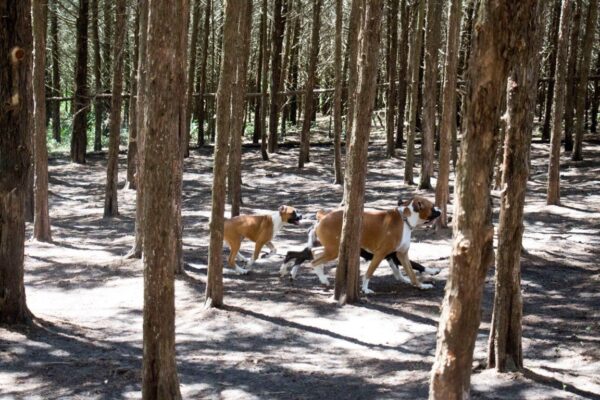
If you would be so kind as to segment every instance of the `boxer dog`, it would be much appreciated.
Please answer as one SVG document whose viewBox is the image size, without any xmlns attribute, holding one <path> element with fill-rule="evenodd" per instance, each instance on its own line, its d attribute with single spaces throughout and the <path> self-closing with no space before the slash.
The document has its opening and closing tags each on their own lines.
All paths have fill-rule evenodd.
<svg viewBox="0 0 600 400">
<path fill-rule="evenodd" d="M 240 215 L 229 219 L 225 219 L 224 226 L 224 240 L 228 245 L 231 251 L 228 261 L 228 266 L 240 274 L 246 274 L 258 257 L 263 246 L 266 245 L 270 250 L 270 254 L 276 254 L 276 249 L 271 241 L 281 229 L 284 223 L 298 225 L 302 217 L 293 207 L 282 205 L 277 211 L 267 215 Z M 251 261 L 239 253 L 241 242 L 245 237 L 256 243 Z M 239 267 L 236 263 L 236 258 L 246 262 L 246 269 Z"/>
<path fill-rule="evenodd" d="M 427 199 L 416 196 L 411 201 L 391 210 L 384 211 L 364 210 L 360 247 L 373 256 L 372 257 L 368 270 L 364 276 L 362 288 L 366 295 L 374 292 L 368 288 L 369 281 L 381 261 L 394 253 L 402 265 L 412 284 L 420 289 L 430 289 L 432 285 L 419 282 L 416 277 L 408 256 L 411 234 L 417 226 L 433 221 L 440 215 L 440 211 Z M 309 235 L 309 244 L 318 241 L 323 247 L 322 252 L 310 263 L 322 284 L 329 284 L 328 278 L 323 274 L 323 264 L 334 260 L 338 257 L 339 244 L 343 219 L 343 210 L 339 209 L 325 215 L 321 214 L 321 217 Z M 402 276 L 395 263 L 388 261 L 396 279 L 401 280 Z M 281 269 L 282 276 L 287 272 L 287 266 L 284 262 Z M 295 276 L 299 265 L 295 265 L 291 276 Z"/>
</svg>

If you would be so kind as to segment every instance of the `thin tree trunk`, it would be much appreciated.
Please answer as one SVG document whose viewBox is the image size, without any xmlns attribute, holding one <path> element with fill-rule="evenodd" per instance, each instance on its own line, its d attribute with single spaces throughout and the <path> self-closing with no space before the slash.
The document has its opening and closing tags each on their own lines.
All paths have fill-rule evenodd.
<svg viewBox="0 0 600 400">
<path fill-rule="evenodd" d="M 89 0 L 80 0 L 77 20 L 76 39 L 76 52 L 74 101 L 74 116 L 71 143 L 71 160 L 76 163 L 81 164 L 85 164 L 86 160 L 87 134 L 87 118 L 89 99 L 87 81 L 88 37 L 88 24 L 89 4 Z"/>
<path fill-rule="evenodd" d="M 397 128 L 395 144 L 395 148 L 402 148 L 404 140 L 404 131 L 406 104 L 408 56 L 409 42 L 409 8 L 408 1 L 404 0 L 401 0 L 400 9 L 400 17 L 401 27 L 400 42 L 398 48 L 398 54 L 399 70 L 398 75 L 399 81 L 397 93 L 398 101 L 398 105 Z"/>
<path fill-rule="evenodd" d="M 489 339 L 488 368 L 495 368 L 500 372 L 523 369 L 522 337 L 522 300 L 520 278 L 520 255 L 522 247 L 523 225 L 523 214 L 529 167 L 529 150 L 533 126 L 533 115 L 529 110 L 534 109 L 537 96 L 537 84 L 540 58 L 537 52 L 541 46 L 540 33 L 544 6 L 533 0 L 526 11 L 528 15 L 520 28 L 520 37 L 532 38 L 532 45 L 516 48 L 507 84 L 506 137 L 504 145 L 504 155 L 502 181 L 506 188 L 501 197 L 501 205 L 498 232 L 498 245 L 495 278 L 495 293 L 493 313 Z"/>
<path fill-rule="evenodd" d="M 181 211 L 174 205 L 181 194 L 181 187 L 176 184 L 181 174 L 180 162 L 181 158 L 180 136 L 182 119 L 181 100 L 185 95 L 185 83 L 180 80 L 185 74 L 185 67 L 181 60 L 185 60 L 185 49 L 180 43 L 182 32 L 186 27 L 187 12 L 187 0 L 178 0 L 167 2 L 160 0 L 150 0 L 148 4 L 147 73 L 152 79 L 145 79 L 140 82 L 146 90 L 147 109 L 154 110 L 145 117 L 146 147 L 144 153 L 146 172 L 143 176 L 145 192 L 144 221 L 144 246 L 152 251 L 144 251 L 144 310 L 142 388 L 142 398 L 146 400 L 161 399 L 181 399 L 175 357 L 175 328 L 174 275 L 177 265 L 176 248 L 177 214 Z M 182 82 L 176 85 L 172 82 Z"/>
<path fill-rule="evenodd" d="M 421 171 L 419 185 L 419 189 L 431 189 L 431 178 L 433 174 L 434 164 L 434 145 L 436 133 L 436 106 L 438 98 L 437 88 L 438 72 L 438 55 L 440 44 L 440 30 L 442 10 L 442 4 L 441 0 L 428 0 L 427 22 L 425 44 L 425 63 L 423 97 L 423 126 L 421 150 Z"/>
<path fill-rule="evenodd" d="M 274 0 L 273 17 L 273 26 L 271 40 L 272 47 L 271 56 L 271 83 L 270 87 L 271 93 L 270 105 L 269 124 L 268 152 L 272 153 L 277 151 L 278 143 L 278 116 L 280 105 L 280 100 L 278 96 L 280 89 L 281 77 L 282 51 L 286 18 L 285 13 L 282 9 L 284 6 L 283 0 Z"/>
<path fill-rule="evenodd" d="M 60 71 L 60 48 L 58 42 L 58 14 L 57 6 L 59 0 L 53 0 L 54 8 L 50 16 L 51 47 L 52 65 L 52 85 L 53 87 L 52 94 L 55 98 L 61 96 Z M 51 104 L 53 135 L 54 140 L 59 143 L 61 142 L 61 131 L 60 108 L 60 101 L 53 101 Z"/>
<path fill-rule="evenodd" d="M 302 29 L 301 18 L 295 18 L 294 37 L 293 35 L 292 44 L 289 77 L 291 91 L 298 91 L 299 69 L 299 58 L 300 49 L 299 42 Z M 293 125 L 297 126 L 298 100 L 298 96 L 295 94 L 291 96 L 289 103 L 289 120 Z"/>
<path fill-rule="evenodd" d="M 137 116 L 137 102 L 136 97 L 132 95 L 129 99 L 128 130 L 129 128 L 127 158 L 127 176 L 128 188 L 135 190 L 137 187 L 136 170 L 137 158 L 137 139 L 138 135 Z M 133 5 L 134 15 L 134 43 L 132 64 L 130 80 L 131 84 L 130 94 L 137 93 L 138 89 L 138 75 L 140 38 L 141 34 L 140 29 L 140 6 L 137 0 Z"/>
<path fill-rule="evenodd" d="M 204 94 L 206 89 L 207 71 L 208 49 L 210 33 L 212 10 L 212 0 L 206 0 L 205 15 L 203 31 L 203 37 L 201 51 L 200 76 L 199 75 L 200 88 L 198 92 L 198 96 L 196 99 L 196 113 L 198 121 L 198 146 L 201 147 L 205 145 L 204 124 L 205 115 Z"/>
<path fill-rule="evenodd" d="M 46 49 L 46 35 L 48 8 L 47 0 L 34 0 L 32 6 L 32 18 L 34 47 L 33 66 L 33 87 L 34 109 L 33 117 L 34 127 L 34 153 L 35 183 L 34 192 L 35 196 L 34 207 L 34 221 L 33 238 L 39 241 L 51 242 L 51 234 L 48 204 L 48 160 L 46 140 L 46 106 L 45 83 Z"/>
<path fill-rule="evenodd" d="M 334 168 L 335 184 L 343 184 L 341 145 L 342 123 L 342 87 L 343 83 L 342 68 L 342 58 L 343 0 L 336 0 L 335 5 L 336 20 L 335 21 L 335 35 L 334 66 L 335 84 L 333 112 L 334 126 Z"/>
<path fill-rule="evenodd" d="M 576 120 L 574 148 L 572 155 L 572 161 L 583 161 L 582 147 L 583 149 L 584 121 L 584 115 L 586 99 L 587 95 L 588 79 L 590 73 L 591 59 L 597 23 L 598 5 L 598 0 L 590 0 L 589 3 L 585 31 L 585 35 L 583 39 L 582 57 L 578 72 L 579 78 L 577 82 L 572 83 L 576 88 L 576 111 L 575 116 Z"/>
<path fill-rule="evenodd" d="M 459 44 L 461 19 L 462 13 L 462 0 L 452 0 L 450 7 L 448 19 L 448 28 L 446 52 L 445 70 L 444 74 L 446 77 L 443 90 L 443 108 L 440 132 L 439 173 L 436 188 L 435 204 L 441 209 L 441 215 L 438 219 L 439 223 L 442 227 L 448 227 L 447 205 L 449 201 L 449 183 L 450 161 L 450 151 L 453 129 L 456 130 L 456 100 L 457 68 Z"/>
<path fill-rule="evenodd" d="M 3 130 L 0 139 L 0 324 L 25 324 L 30 322 L 32 316 L 27 307 L 24 283 L 24 243 L 25 237 L 24 190 L 31 161 L 30 138 L 32 93 L 30 72 L 33 46 L 31 19 L 31 2 L 27 0 L 0 2 L 0 13 L 3 17 L 3 22 L 0 26 L 0 97 L 4 103 L 0 109 L 0 126 Z"/>
<path fill-rule="evenodd" d="M 261 41 L 263 46 L 263 57 L 261 66 L 262 76 L 261 88 L 262 90 L 260 100 L 260 116 L 261 148 L 261 155 L 263 160 L 266 161 L 269 159 L 268 153 L 267 132 L 266 120 L 267 116 L 267 102 L 268 98 L 267 95 L 268 85 L 267 80 L 269 60 L 269 48 L 267 38 L 268 37 L 267 32 L 267 0 L 263 0 L 261 10 Z"/>
<path fill-rule="evenodd" d="M 551 42 L 552 50 L 548 59 L 548 68 L 547 66 L 549 80 L 547 86 L 547 90 L 545 104 L 545 108 L 544 121 L 542 129 L 542 140 L 546 142 L 550 140 L 551 115 L 554 92 L 554 81 L 556 70 L 557 44 L 560 23 L 561 5 L 561 0 L 554 0 L 555 4 L 553 10 L 553 15 L 551 25 Z"/>
<path fill-rule="evenodd" d="M 564 150 L 571 153 L 574 144 L 573 139 L 575 104 L 577 96 L 576 92 L 577 88 L 576 80 L 578 75 L 579 45 L 580 30 L 582 9 L 583 5 L 582 0 L 576 0 L 574 15 L 571 22 L 571 31 L 569 49 L 568 71 L 566 80 L 567 84 L 567 89 L 565 101 L 564 124 L 565 133 L 564 142 Z"/>
<path fill-rule="evenodd" d="M 356 100 L 356 89 L 358 77 L 357 63 L 358 53 L 358 33 L 360 28 L 361 16 L 364 10 L 362 8 L 363 6 L 362 1 L 358 1 L 352 0 L 349 19 L 348 35 L 346 49 L 347 47 L 348 69 L 348 81 L 347 86 L 348 98 L 346 116 L 346 143 L 350 143 L 350 136 L 353 129 L 354 108 Z"/>
<path fill-rule="evenodd" d="M 261 8 L 261 20 L 259 30 L 258 56 L 256 68 L 257 69 L 255 86 L 258 93 L 262 93 L 262 71 L 263 59 L 265 58 L 266 36 L 266 17 L 263 22 L 262 14 L 265 10 Z M 262 134 L 261 130 L 262 126 L 260 118 L 261 114 L 262 98 L 259 96 L 256 100 L 254 112 L 254 129 L 252 138 L 253 144 L 258 144 L 261 138 Z M 263 1 L 263 6 L 266 10 L 266 2 Z"/>
<path fill-rule="evenodd" d="M 310 134 L 311 116 L 313 112 L 313 94 L 316 80 L 317 66 L 320 45 L 319 44 L 320 17 L 322 4 L 322 0 L 313 0 L 313 13 L 312 22 L 311 43 L 309 53 L 310 54 L 308 62 L 307 78 L 305 86 L 304 118 L 303 120 L 300 141 L 300 150 L 298 164 L 298 168 L 303 168 L 305 162 L 309 162 L 310 140 Z"/>
<path fill-rule="evenodd" d="M 91 0 L 91 28 L 93 47 L 93 62 L 94 84 L 95 94 L 99 94 L 103 91 L 101 54 L 100 49 L 100 40 L 98 23 L 99 21 L 99 15 L 98 0 Z M 104 100 L 96 97 L 93 102 L 95 111 L 94 116 L 94 151 L 101 151 L 102 147 L 101 138 L 102 140 L 102 131 L 103 109 Z"/>
<path fill-rule="evenodd" d="M 490 195 L 491 172 L 493 167 L 497 132 L 494 127 L 499 115 L 498 99 L 505 88 L 510 56 L 514 50 L 510 44 L 526 47 L 532 45 L 530 38 L 521 35 L 521 27 L 525 25 L 535 0 L 523 1 L 516 3 L 499 0 L 481 0 L 472 42 L 472 55 L 468 73 L 467 104 L 460 158 L 456 176 L 455 201 L 454 239 L 449 277 L 446 286 L 438 330 L 436 356 L 432 370 L 429 399 L 464 399 L 469 397 L 473 352 L 480 321 L 481 299 L 486 273 L 493 260 L 493 234 Z"/>
<path fill-rule="evenodd" d="M 590 129 L 592 133 L 597 133 L 598 116 L 598 112 L 600 103 L 600 80 L 595 80 L 594 85 L 594 91 L 593 98 L 591 104 L 590 116 L 591 120 L 591 129 Z M 600 52 L 598 52 L 596 56 L 595 74 L 600 76 Z"/>
<path fill-rule="evenodd" d="M 563 0 L 562 6 L 559 36 L 557 44 L 556 71 L 555 91 L 554 98 L 552 130 L 551 135 L 551 145 L 548 172 L 547 205 L 560 205 L 560 148 L 562 132 L 562 124 L 565 107 L 566 83 L 569 33 L 571 22 L 571 13 L 573 4 L 573 0 Z"/>
<path fill-rule="evenodd" d="M 353 116 L 354 122 L 346 160 L 346 170 L 344 186 L 344 213 L 339 252 L 339 260 L 336 276 L 334 298 L 341 303 L 353 303 L 359 300 L 359 278 L 360 234 L 361 230 L 367 162 L 368 144 L 372 114 L 375 98 L 378 60 L 377 60 L 383 9 L 383 0 L 352 0 L 362 1 L 363 15 L 359 26 L 360 50 L 360 55 L 358 67 L 358 80 L 355 109 Z"/>
<path fill-rule="evenodd" d="M 115 0 L 104 0 L 103 8 L 104 28 L 104 39 L 102 48 L 103 54 L 102 53 L 103 59 L 103 88 L 106 94 L 110 92 L 112 86 L 111 82 L 112 70 L 113 72 L 112 63 L 112 56 L 111 45 L 113 42 L 113 17 L 112 6 Z M 110 99 L 104 99 L 103 112 L 110 113 Z"/>
<path fill-rule="evenodd" d="M 115 31 L 113 49 L 113 64 L 112 91 L 110 114 L 110 126 L 109 147 L 107 167 L 107 179 L 105 195 L 104 214 L 105 218 L 115 217 L 119 215 L 118 208 L 118 162 L 121 125 L 123 74 L 124 51 L 125 51 L 124 41 L 127 28 L 127 19 L 126 0 L 117 0 L 115 13 L 116 13 Z"/>
<path fill-rule="evenodd" d="M 395 155 L 395 142 L 394 138 L 395 128 L 394 124 L 395 120 L 396 92 L 396 79 L 398 47 L 398 18 L 399 0 L 392 0 L 390 4 L 387 21 L 388 32 L 387 33 L 387 79 L 389 83 L 387 90 L 386 131 L 386 155 L 389 159 Z"/>
<path fill-rule="evenodd" d="M 189 58 L 188 81 L 187 96 L 188 102 L 186 111 L 187 115 L 186 120 L 185 157 L 189 157 L 189 149 L 191 134 L 192 111 L 194 106 L 194 101 L 193 97 L 195 78 L 196 67 L 197 47 L 201 14 L 200 0 L 195 0 L 193 3 L 192 30 L 189 51 Z"/>
<path fill-rule="evenodd" d="M 411 24 L 412 30 L 412 41 L 410 51 L 410 66 L 411 76 L 410 99 L 409 121 L 404 177 L 404 183 L 410 185 L 414 184 L 413 176 L 415 137 L 416 135 L 417 115 L 419 110 L 419 94 L 420 90 L 419 86 L 420 76 L 419 78 L 421 60 L 422 42 L 422 33 L 426 0 L 417 0 L 414 5 Z"/>
</svg>

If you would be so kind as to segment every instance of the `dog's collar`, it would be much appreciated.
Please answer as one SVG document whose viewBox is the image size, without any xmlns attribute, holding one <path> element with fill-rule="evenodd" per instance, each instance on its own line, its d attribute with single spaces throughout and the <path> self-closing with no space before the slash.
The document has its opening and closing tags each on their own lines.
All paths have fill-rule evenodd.
<svg viewBox="0 0 600 400">
<path fill-rule="evenodd" d="M 408 219 L 408 218 L 403 215 L 402 217 L 403 221 L 408 227 L 410 230 L 410 231 L 414 230 L 414 226 L 411 225 Z"/>
</svg>

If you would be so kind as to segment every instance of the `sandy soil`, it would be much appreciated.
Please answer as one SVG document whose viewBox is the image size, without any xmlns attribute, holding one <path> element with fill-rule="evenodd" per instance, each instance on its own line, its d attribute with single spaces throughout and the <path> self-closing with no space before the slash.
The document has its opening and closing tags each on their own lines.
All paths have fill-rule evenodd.
<svg viewBox="0 0 600 400">
<path fill-rule="evenodd" d="M 286 227 L 274 241 L 280 254 L 261 259 L 248 276 L 225 275 L 226 309 L 203 311 L 205 285 L 212 153 L 204 149 L 186 160 L 184 182 L 184 246 L 187 276 L 176 281 L 177 321 L 177 357 L 182 394 L 186 398 L 233 399 L 414 399 L 427 397 L 428 379 L 435 350 L 436 329 L 449 259 L 451 232 L 420 229 L 413 241 L 410 257 L 428 266 L 441 268 L 433 290 L 421 291 L 395 280 L 384 262 L 369 286 L 378 293 L 355 305 L 339 307 L 331 299 L 333 290 L 320 286 L 315 275 L 304 269 L 296 282 L 279 279 L 278 269 L 285 251 L 303 247 L 308 225 Z M 28 305 L 37 318 L 35 327 L 18 329 L 0 328 L 0 398 L 76 398 L 95 399 L 140 398 L 143 276 L 141 262 L 122 259 L 133 243 L 135 194 L 127 189 L 119 190 L 120 217 L 110 221 L 102 218 L 105 166 L 104 155 L 95 155 L 86 166 L 75 165 L 60 157 L 50 161 L 50 200 L 54 244 L 26 243 L 26 285 Z M 493 271 L 489 272 L 484 295 L 481 330 L 477 339 L 471 397 L 478 399 L 600 399 L 600 271 L 600 143 L 587 143 L 585 154 L 589 161 L 573 163 L 564 158 L 562 208 L 544 205 L 548 145 L 536 144 L 526 210 L 523 268 L 525 372 L 500 375 L 483 368 L 493 293 Z M 332 184 L 332 148 L 313 147 L 312 161 L 303 172 L 295 169 L 297 149 L 284 149 L 268 162 L 261 162 L 258 150 L 244 149 L 243 213 L 269 212 L 281 204 L 296 205 L 305 215 L 339 204 L 342 190 Z M 384 160 L 381 142 L 371 146 L 366 201 L 368 208 L 391 208 L 399 195 L 407 199 L 417 191 L 402 184 L 403 159 Z M 121 187 L 125 179 L 123 155 L 119 174 Z M 246 242 L 242 250 L 248 256 L 252 246 Z"/>
</svg>

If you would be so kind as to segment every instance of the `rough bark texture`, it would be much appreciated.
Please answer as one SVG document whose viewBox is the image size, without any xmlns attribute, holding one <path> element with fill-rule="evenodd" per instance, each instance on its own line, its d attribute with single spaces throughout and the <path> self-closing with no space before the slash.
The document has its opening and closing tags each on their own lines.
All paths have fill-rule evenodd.
<svg viewBox="0 0 600 400">
<path fill-rule="evenodd" d="M 396 148 L 400 148 L 403 146 L 404 138 L 405 111 L 406 107 L 407 78 L 409 39 L 409 7 L 407 1 L 402 0 L 400 7 L 400 15 L 401 29 L 400 40 L 398 48 L 398 59 L 399 67 L 398 78 L 399 80 L 397 92 L 398 105 L 397 128 L 395 143 Z"/>
<path fill-rule="evenodd" d="M 312 23 L 311 42 L 309 54 L 309 58 L 307 72 L 307 78 L 305 88 L 304 115 L 300 138 L 300 150 L 298 164 L 298 168 L 303 168 L 305 162 L 309 162 L 310 134 L 311 118 L 314 104 L 313 99 L 313 92 L 315 87 L 319 49 L 320 46 L 319 41 L 320 19 L 322 0 L 313 0 L 313 10 Z"/>
<path fill-rule="evenodd" d="M 32 103 L 32 90 L 28 72 L 31 68 L 33 43 L 31 29 L 31 4 L 28 0 L 0 2 L 0 13 L 4 21 L 0 26 L 0 188 L 0 324 L 20 324 L 29 322 L 31 315 L 26 304 L 24 281 L 24 246 L 25 234 L 24 203 L 25 187 L 31 160 L 29 127 L 32 111 L 29 107 Z"/>
<path fill-rule="evenodd" d="M 61 96 L 60 71 L 60 53 L 58 41 L 58 17 L 57 10 L 58 0 L 53 0 L 53 9 L 50 15 L 51 54 L 52 62 L 52 96 L 57 97 Z M 52 101 L 50 105 L 52 120 L 53 137 L 56 142 L 60 143 L 62 138 L 61 137 L 60 102 L 58 101 Z"/>
<path fill-rule="evenodd" d="M 562 132 L 562 123 L 565 107 L 566 84 L 568 48 L 568 42 L 571 19 L 571 13 L 573 4 L 572 0 L 563 0 L 560 23 L 560 28 L 557 46 L 555 93 L 554 95 L 553 116 L 551 138 L 551 146 L 549 162 L 547 197 L 547 205 L 560 205 L 560 179 L 559 175 L 560 163 L 560 148 Z"/>
<path fill-rule="evenodd" d="M 181 174 L 180 163 L 181 156 L 179 137 L 181 118 L 180 102 L 185 93 L 185 85 L 180 82 L 185 73 L 184 65 L 179 61 L 185 58 L 185 49 L 179 45 L 182 30 L 186 27 L 186 0 L 178 0 L 167 2 L 160 0 L 149 0 L 147 51 L 147 75 L 153 78 L 143 81 L 147 93 L 145 112 L 146 147 L 144 153 L 146 172 L 143 177 L 145 190 L 144 221 L 144 244 L 149 251 L 144 252 L 144 316 L 142 386 L 142 399 L 181 399 L 175 359 L 175 333 L 174 274 L 176 266 L 176 230 L 178 209 L 176 199 L 182 193 L 176 177 Z"/>
<path fill-rule="evenodd" d="M 267 41 L 267 12 L 268 14 L 267 0 L 263 0 L 261 8 L 261 23 L 260 30 L 263 56 L 261 66 L 260 64 L 261 72 L 261 86 L 260 109 L 260 114 L 259 118 L 261 137 L 261 151 L 262 159 L 266 161 L 270 158 L 268 156 L 267 133 L 266 123 L 267 113 L 267 89 L 268 91 L 267 76 L 268 72 L 269 48 Z"/>
<path fill-rule="evenodd" d="M 282 51 L 284 35 L 285 23 L 286 17 L 282 11 L 283 5 L 283 0 L 274 0 L 273 11 L 273 26 L 271 40 L 272 47 L 271 54 L 271 79 L 270 88 L 271 96 L 270 103 L 269 126 L 268 151 L 271 153 L 277 151 L 278 143 L 278 116 L 280 105 L 278 94 L 280 90 L 281 78 Z"/>
<path fill-rule="evenodd" d="M 265 55 L 266 27 L 266 19 L 263 26 L 263 10 L 261 7 L 261 13 L 259 31 L 258 53 L 256 65 L 256 78 L 255 85 L 257 93 L 262 93 L 262 66 Z M 252 139 L 253 144 L 259 144 L 262 135 L 260 118 L 261 114 L 261 96 L 255 99 L 254 116 L 254 127 Z"/>
<path fill-rule="evenodd" d="M 362 1 L 358 0 L 352 0 L 349 21 L 347 45 L 348 69 L 348 80 L 347 87 L 348 95 L 346 117 L 346 142 L 350 143 L 350 136 L 353 129 L 353 117 L 356 98 L 356 89 L 358 77 L 357 63 L 358 51 L 358 34 L 360 26 L 361 16 L 364 11 Z"/>
<path fill-rule="evenodd" d="M 578 94 L 576 93 L 577 87 L 576 80 L 578 73 L 579 47 L 580 30 L 582 9 L 583 5 L 582 0 L 575 0 L 574 5 L 574 14 L 570 23 L 571 27 L 569 50 L 569 56 L 566 83 L 567 81 L 567 88 L 565 101 L 564 122 L 565 135 L 564 138 L 564 150 L 570 153 L 573 149 L 573 137 L 575 106 L 575 102 Z"/>
<path fill-rule="evenodd" d="M 34 218 L 33 239 L 46 242 L 51 242 L 51 234 L 48 204 L 48 160 L 46 140 L 46 107 L 45 84 L 46 49 L 46 34 L 48 7 L 47 0 L 34 0 L 32 4 L 32 18 L 34 47 L 33 64 L 34 132 L 34 166 L 35 170 L 34 203 Z"/>
<path fill-rule="evenodd" d="M 244 120 L 245 96 L 241 95 L 233 96 L 232 107 L 232 116 L 230 138 L 230 144 L 228 160 L 228 188 L 231 205 L 231 217 L 239 215 L 242 204 L 241 192 L 242 176 L 241 172 L 242 148 L 242 142 L 244 130 Z M 247 76 L 248 62 L 250 50 L 250 43 L 252 19 L 252 1 L 246 0 L 247 2 L 245 13 L 241 18 L 239 22 L 239 38 L 236 42 L 236 69 L 233 93 L 247 93 Z"/>
<path fill-rule="evenodd" d="M 335 39 L 334 62 L 334 67 L 335 81 L 333 114 L 334 132 L 334 170 L 335 184 L 343 184 L 341 144 L 342 124 L 342 86 L 343 82 L 342 71 L 342 35 L 343 7 L 342 0 L 336 0 L 335 5 L 336 20 L 335 21 Z"/>
<path fill-rule="evenodd" d="M 531 39 L 519 36 L 520 30 L 531 7 L 531 1 L 516 2 L 497 0 L 482 0 L 479 5 L 476 28 L 473 33 L 471 57 L 468 76 L 467 101 L 467 113 L 465 117 L 461 153 L 457 169 L 455 200 L 454 240 L 448 281 L 446 286 L 438 330 L 436 356 L 432 371 L 430 387 L 430 399 L 464 399 L 469 397 L 473 351 L 480 320 L 481 299 L 486 273 L 493 260 L 493 238 L 494 232 L 491 215 L 490 188 L 497 132 L 494 128 L 499 117 L 498 99 L 505 87 L 512 46 L 529 46 Z"/>
<path fill-rule="evenodd" d="M 126 0 L 117 0 L 116 5 L 116 16 L 115 31 L 113 49 L 113 64 L 112 91 L 110 114 L 110 130 L 107 169 L 107 180 L 105 193 L 104 218 L 118 216 L 118 163 L 121 122 L 123 75 L 123 67 L 125 47 L 124 43 L 127 19 L 126 4 Z"/>
<path fill-rule="evenodd" d="M 411 75 L 410 98 L 409 123 L 407 139 L 406 155 L 404 177 L 404 184 L 414 185 L 413 173 L 415 137 L 416 135 L 417 115 L 419 110 L 419 75 L 421 59 L 422 45 L 422 32 L 425 10 L 425 4 L 426 0 L 417 0 L 414 5 L 411 21 L 412 32 L 412 39 L 409 58 Z"/>
<path fill-rule="evenodd" d="M 217 107 L 216 122 L 216 139 L 214 151 L 211 218 L 209 224 L 210 236 L 206 293 L 206 307 L 221 307 L 223 303 L 223 264 L 222 260 L 223 242 L 224 212 L 227 169 L 227 160 L 229 149 L 230 137 L 234 120 L 243 116 L 233 114 L 236 93 L 234 91 L 237 72 L 238 43 L 244 40 L 239 29 L 242 22 L 246 17 L 246 13 L 249 2 L 238 3 L 234 0 L 227 0 L 224 5 L 225 10 L 223 32 L 223 54 L 219 76 L 220 76 L 216 100 Z"/>
<path fill-rule="evenodd" d="M 99 0 L 91 0 L 90 6 L 91 20 L 90 18 L 93 49 L 93 63 L 94 85 L 95 94 L 99 94 L 103 91 L 102 72 L 101 49 L 99 30 L 99 9 L 98 4 Z M 95 97 L 93 102 L 95 111 L 94 116 L 94 151 L 101 151 L 102 147 L 101 138 L 102 140 L 102 131 L 103 109 L 104 101 L 100 98 Z"/>
<path fill-rule="evenodd" d="M 136 189 L 137 185 L 136 173 L 137 155 L 137 138 L 138 134 L 137 117 L 137 101 L 136 96 L 130 96 L 129 101 L 128 130 L 129 128 L 127 158 L 127 181 L 129 189 Z M 133 6 L 133 11 L 135 16 L 134 21 L 134 38 L 133 55 L 130 82 L 130 93 L 137 94 L 138 82 L 139 49 L 141 32 L 140 31 L 140 10 L 139 2 L 135 2 Z"/>
<path fill-rule="evenodd" d="M 374 105 L 377 73 L 377 59 L 383 10 L 383 0 L 361 0 L 365 18 L 361 18 L 359 37 L 360 41 L 358 72 L 358 81 L 355 111 L 353 115 L 354 122 L 346 160 L 346 171 L 344 183 L 344 219 L 342 227 L 338 267 L 336 272 L 335 293 L 335 299 L 342 303 L 352 303 L 357 301 L 359 297 L 359 271 L 360 237 L 367 165 L 368 142 L 370 130 L 371 116 Z"/>
<path fill-rule="evenodd" d="M 73 105 L 74 109 L 74 116 L 71 143 L 71 160 L 76 163 L 83 164 L 86 162 L 87 133 L 87 123 L 88 103 L 87 68 L 88 51 L 87 47 L 88 41 L 88 26 L 89 0 L 80 0 L 76 31 L 76 44 L 75 85 Z"/>
<path fill-rule="evenodd" d="M 205 145 L 204 124 L 204 93 L 206 89 L 207 71 L 208 49 L 212 10 L 211 11 L 212 0 L 207 0 L 205 10 L 205 15 L 203 31 L 203 36 L 201 52 L 202 57 L 200 65 L 199 88 L 198 94 L 195 105 L 198 122 L 198 146 L 201 147 Z"/>
<path fill-rule="evenodd" d="M 434 160 L 434 146 L 436 127 L 436 106 L 438 98 L 437 82 L 438 78 L 438 55 L 440 44 L 440 31 L 442 8 L 442 0 L 428 0 L 427 22 L 425 42 L 425 63 L 423 97 L 423 124 L 421 155 L 421 172 L 419 182 L 419 189 L 431 189 L 431 178 L 433 174 Z"/>
<path fill-rule="evenodd" d="M 589 3 L 586 21 L 581 60 L 578 72 L 579 78 L 576 84 L 576 107 L 575 118 L 576 118 L 574 147 L 572 155 L 572 161 L 583 161 L 582 146 L 584 131 L 584 115 L 588 82 L 590 71 L 592 51 L 594 42 L 597 22 L 598 4 L 598 0 L 590 0 Z"/>
<path fill-rule="evenodd" d="M 595 80 L 594 85 L 594 91 L 593 98 L 591 104 L 590 116 L 591 120 L 591 127 L 590 129 L 592 133 L 597 133 L 598 115 L 599 108 L 600 104 L 600 80 Z M 600 52 L 598 52 L 596 56 L 595 75 L 600 75 Z"/>
<path fill-rule="evenodd" d="M 399 0 L 392 0 L 388 11 L 387 24 L 388 29 L 387 36 L 387 80 L 389 84 L 387 92 L 386 129 L 386 157 L 393 157 L 395 152 L 395 142 L 394 138 L 395 128 L 394 124 L 395 120 L 396 94 L 396 83 L 398 35 L 398 18 Z"/>
<path fill-rule="evenodd" d="M 439 173 L 436 188 L 435 204 L 441 209 L 441 215 L 438 219 L 438 223 L 443 227 L 447 227 L 448 218 L 447 215 L 447 205 L 449 201 L 450 150 L 453 130 L 456 130 L 456 99 L 457 67 L 461 20 L 462 12 L 461 8 L 462 0 L 452 0 L 450 7 L 448 19 L 448 27 L 445 68 L 444 76 L 446 77 L 443 90 L 443 106 L 440 130 Z"/>
<path fill-rule="evenodd" d="M 504 150 L 502 185 L 507 185 L 501 197 L 501 205 L 498 230 L 498 245 L 495 278 L 495 292 L 494 305 L 488 350 L 488 368 L 495 367 L 499 372 L 522 369 L 523 365 L 522 340 L 522 307 L 520 261 L 523 231 L 523 214 L 529 167 L 529 150 L 533 124 L 533 114 L 530 110 L 534 110 L 537 94 L 537 84 L 540 55 L 539 56 L 541 17 L 544 13 L 537 0 L 532 0 L 523 18 L 523 24 L 518 27 L 520 32 L 515 34 L 522 38 L 534 38 L 529 46 L 521 46 L 516 49 L 507 84 L 506 135 Z"/>
<path fill-rule="evenodd" d="M 197 44 L 198 40 L 201 15 L 200 0 L 195 0 L 193 3 L 193 13 L 192 20 L 191 37 L 189 49 L 189 60 L 187 96 L 188 102 L 186 110 L 186 132 L 185 157 L 189 157 L 189 147 L 191 135 L 191 130 L 192 112 L 194 104 L 194 100 L 193 96 L 195 79 L 197 51 Z"/>
<path fill-rule="evenodd" d="M 555 0 L 555 4 L 553 8 L 553 13 L 551 25 L 551 43 L 552 49 L 548 59 L 548 77 L 549 79 L 547 87 L 545 105 L 544 121 L 542 129 L 542 141 L 550 141 L 551 115 L 554 93 L 554 82 L 556 70 L 557 45 L 560 22 L 561 8 L 561 0 Z"/>
</svg>

